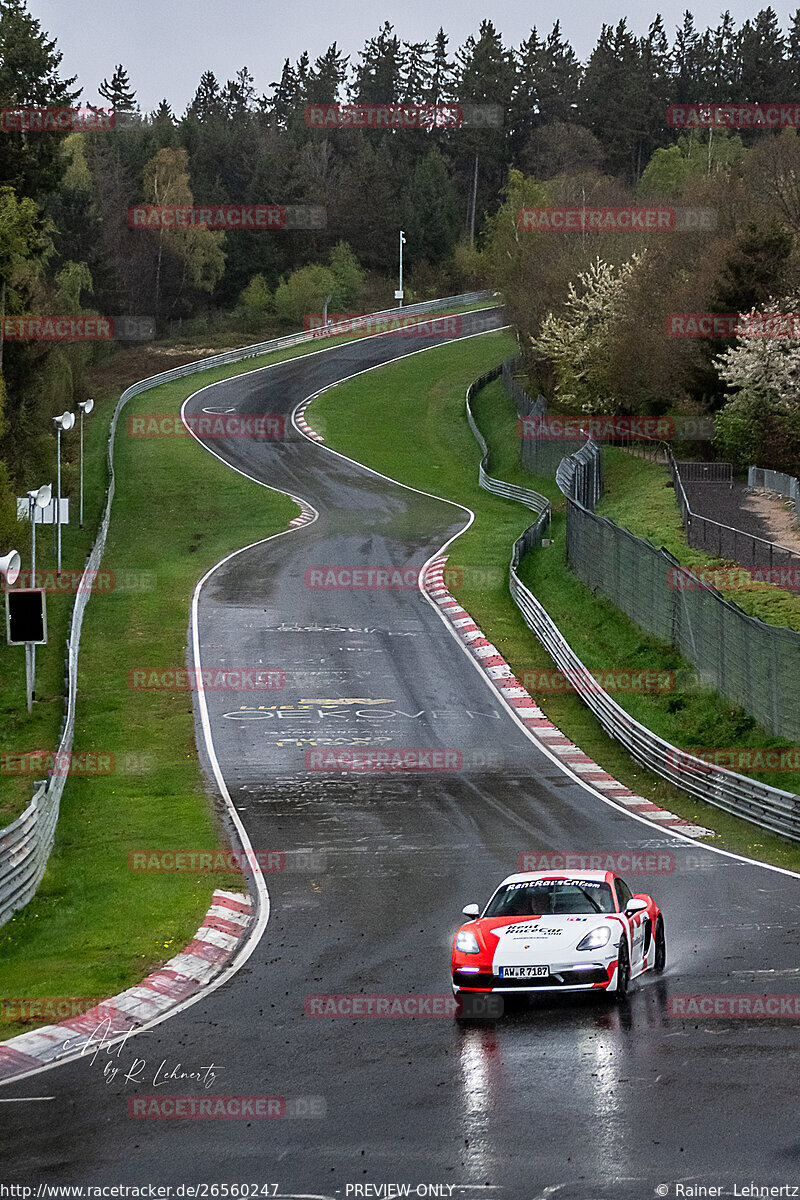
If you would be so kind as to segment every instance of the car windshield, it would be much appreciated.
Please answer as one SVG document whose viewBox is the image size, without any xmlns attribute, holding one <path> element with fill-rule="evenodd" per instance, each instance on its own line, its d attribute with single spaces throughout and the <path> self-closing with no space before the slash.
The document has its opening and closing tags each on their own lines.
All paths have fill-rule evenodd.
<svg viewBox="0 0 800 1200">
<path fill-rule="evenodd" d="M 603 881 L 580 879 L 536 879 L 507 884 L 495 894 L 484 913 L 485 917 L 566 914 L 610 913 L 616 911 L 610 886 Z"/>
</svg>

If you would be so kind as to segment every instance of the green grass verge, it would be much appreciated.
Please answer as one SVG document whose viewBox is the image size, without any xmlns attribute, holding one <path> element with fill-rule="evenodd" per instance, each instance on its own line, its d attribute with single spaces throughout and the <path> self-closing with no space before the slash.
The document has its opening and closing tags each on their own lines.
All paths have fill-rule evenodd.
<svg viewBox="0 0 800 1200">
<path fill-rule="evenodd" d="M 36 647 L 36 702 L 30 715 L 26 711 L 25 654 L 24 647 L 7 647 L 4 637 L 0 643 L 0 725 L 2 732 L 0 755 L 0 827 L 9 823 L 30 803 L 33 790 L 30 776 L 18 773 L 19 765 L 15 758 L 24 752 L 55 749 L 64 708 L 64 665 L 67 635 L 75 591 L 50 590 L 77 580 L 93 543 L 103 506 L 106 484 L 105 450 L 113 404 L 109 396 L 85 421 L 85 477 L 84 530 L 78 527 L 78 500 L 75 494 L 71 506 L 72 524 L 62 527 L 62 577 L 57 578 L 53 526 L 37 526 L 37 581 L 47 588 L 48 645 Z M 15 548 L 20 552 L 24 572 L 30 572 L 31 529 L 28 521 L 19 523 Z M 66 438 L 77 439 L 77 427 L 73 433 L 62 435 L 62 446 L 66 451 Z"/>
<path fill-rule="evenodd" d="M 784 626 L 800 631 L 800 596 L 771 585 L 752 581 L 750 574 L 731 560 L 717 557 L 689 547 L 669 474 L 666 468 L 613 447 L 603 447 L 605 493 L 595 511 L 657 546 L 665 548 L 684 565 L 698 569 L 721 568 L 715 584 L 723 595 L 747 613 L 769 624 Z M 735 578 L 745 586 L 734 587 L 725 586 L 726 568 L 736 567 Z"/>
<path fill-rule="evenodd" d="M 455 593 L 519 676 L 539 668 L 552 668 L 552 661 L 526 626 L 508 591 L 507 572 L 512 542 L 530 522 L 530 514 L 519 505 L 487 494 L 477 486 L 479 451 L 465 418 L 464 399 L 468 383 L 515 350 L 511 334 L 490 334 L 450 347 L 438 348 L 342 384 L 314 401 L 306 416 L 313 428 L 324 431 L 328 444 L 393 478 L 469 506 L 477 515 L 472 527 L 450 548 L 450 564 L 463 567 L 464 585 Z M 498 380 L 480 393 L 473 408 L 491 449 L 489 473 L 531 486 L 561 504 L 554 521 L 555 546 L 527 558 L 522 572 L 561 629 L 590 665 L 626 667 L 637 661 L 649 668 L 660 665 L 660 653 L 666 654 L 670 669 L 689 668 L 674 651 L 647 637 L 612 606 L 594 596 L 568 570 L 563 561 L 563 500 L 553 481 L 529 476 L 519 464 L 514 408 Z M 800 870 L 800 848 L 691 797 L 636 764 L 618 743 L 607 737 L 587 707 L 575 695 L 541 695 L 536 698 L 552 720 L 589 755 L 626 785 L 693 822 L 715 829 L 714 844 Z M 743 744 L 742 737 L 722 743 L 716 725 L 712 737 L 698 744 Z M 731 710 L 726 717 L 729 727 L 751 720 Z M 761 733 L 753 733 L 754 744 L 781 744 Z M 591 650 L 592 635 L 602 630 L 607 642 Z M 711 698 L 703 696 L 703 707 L 709 722 Z"/>
</svg>

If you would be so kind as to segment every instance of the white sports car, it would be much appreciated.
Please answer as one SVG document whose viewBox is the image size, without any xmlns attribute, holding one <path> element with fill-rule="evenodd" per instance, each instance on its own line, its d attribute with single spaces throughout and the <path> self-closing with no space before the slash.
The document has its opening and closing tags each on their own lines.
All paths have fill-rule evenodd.
<svg viewBox="0 0 800 1200">
<path fill-rule="evenodd" d="M 471 919 L 456 932 L 452 953 L 452 987 L 457 998 L 486 992 L 603 991 L 624 999 L 631 980 L 648 970 L 662 972 L 667 959 L 663 914 L 649 895 L 633 895 L 625 882 L 611 871 L 596 871 L 514 873 L 500 884 L 481 915 L 478 904 L 467 905 L 462 912 Z"/>
</svg>

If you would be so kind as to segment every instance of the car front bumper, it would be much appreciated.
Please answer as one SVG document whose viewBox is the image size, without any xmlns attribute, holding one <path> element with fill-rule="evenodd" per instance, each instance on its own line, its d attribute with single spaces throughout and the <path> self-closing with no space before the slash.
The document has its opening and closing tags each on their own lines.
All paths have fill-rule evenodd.
<svg viewBox="0 0 800 1200">
<path fill-rule="evenodd" d="M 466 973 L 457 968 L 452 971 L 452 982 L 454 993 L 467 992 L 501 992 L 505 993 L 555 991 L 579 991 L 607 989 L 614 985 L 616 973 L 616 960 L 608 964 L 594 962 L 581 965 L 580 970 L 573 967 L 553 968 L 548 976 L 523 979 L 507 979 L 491 972 Z"/>
</svg>

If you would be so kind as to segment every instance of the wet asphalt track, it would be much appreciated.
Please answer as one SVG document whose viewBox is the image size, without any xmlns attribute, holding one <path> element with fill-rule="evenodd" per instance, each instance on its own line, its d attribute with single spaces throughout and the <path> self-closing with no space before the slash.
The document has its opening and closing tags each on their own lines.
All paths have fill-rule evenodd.
<svg viewBox="0 0 800 1200">
<path fill-rule="evenodd" d="M 1 1105 L 0 1181 L 34 1183 L 276 1183 L 283 1195 L 354 1196 L 348 1185 L 394 1183 L 454 1185 L 454 1197 L 650 1197 L 661 1183 L 719 1185 L 800 1184 L 800 1087 L 795 1055 L 800 1022 L 671 1018 L 667 998 L 688 993 L 791 992 L 798 987 L 800 880 L 703 850 L 631 818 L 576 785 L 528 741 L 419 591 L 321 591 L 305 586 L 305 570 L 325 564 L 420 565 L 466 522 L 462 511 L 372 476 L 290 431 L 285 441 L 214 443 L 215 450 L 248 474 L 306 498 L 321 512 L 318 522 L 237 555 L 206 583 L 199 608 L 203 667 L 259 665 L 285 669 L 286 688 L 256 699 L 208 694 L 214 744 L 226 782 L 255 847 L 316 852 L 308 867 L 267 876 L 273 910 L 265 935 L 247 965 L 224 988 L 124 1047 L 112 1061 L 120 1075 L 105 1083 L 103 1053 L 0 1089 L 0 1098 L 52 1096 L 48 1101 Z M 463 903 L 484 899 L 525 850 L 647 849 L 675 854 L 675 871 L 655 877 L 628 877 L 634 891 L 652 891 L 666 914 L 669 966 L 661 980 L 646 976 L 623 1009 L 596 997 L 542 998 L 499 1023 L 459 1027 L 452 1019 L 315 1019 L 304 1016 L 304 997 L 325 992 L 448 994 L 448 945 Z M 340 377 L 431 343 L 387 337 L 359 342 L 221 383 L 198 394 L 189 406 L 287 414 L 305 397 Z M 215 1064 L 214 1093 L 324 1098 L 326 1117 L 264 1121 L 132 1120 L 126 1114 L 126 1096 L 158 1093 L 151 1079 L 161 1060 L 190 1072 Z M 461 773 L 397 776 L 329 775 L 305 770 L 305 753 L 325 745 L 458 748 L 471 757 Z M 199 1094 L 190 1080 L 160 1091 Z M 140 1084 L 120 1082 L 136 1058 Z"/>
</svg>

